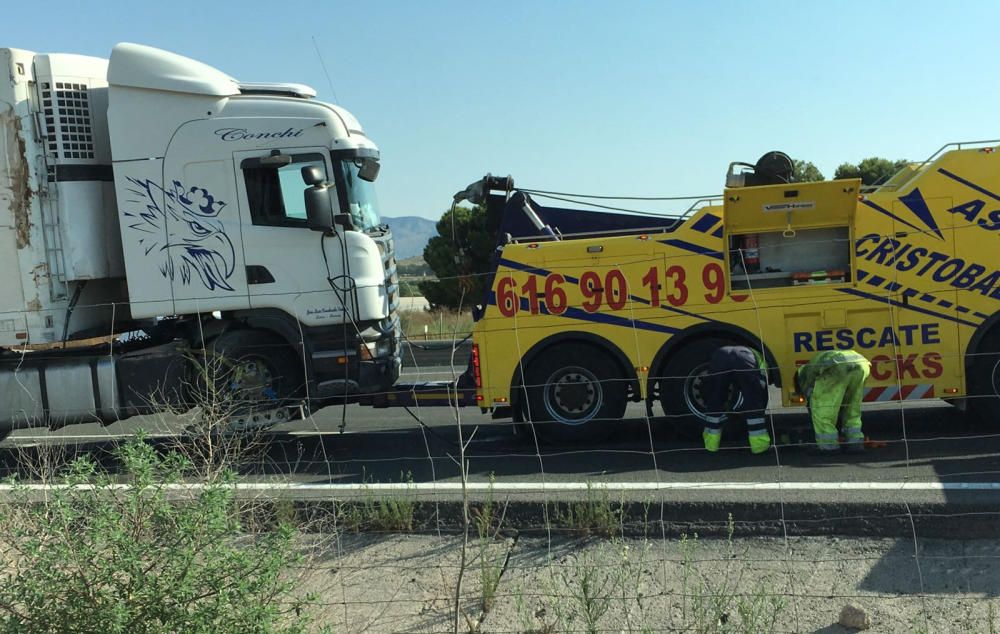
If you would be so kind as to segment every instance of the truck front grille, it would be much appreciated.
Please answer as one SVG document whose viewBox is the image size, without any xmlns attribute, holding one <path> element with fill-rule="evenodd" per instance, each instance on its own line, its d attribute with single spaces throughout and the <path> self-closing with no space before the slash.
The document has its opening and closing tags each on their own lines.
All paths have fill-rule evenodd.
<svg viewBox="0 0 1000 634">
<path fill-rule="evenodd" d="M 394 317 L 397 312 L 400 304 L 400 291 L 398 275 L 394 256 L 391 255 L 384 260 L 385 276 L 389 305 L 390 314 Z"/>
</svg>

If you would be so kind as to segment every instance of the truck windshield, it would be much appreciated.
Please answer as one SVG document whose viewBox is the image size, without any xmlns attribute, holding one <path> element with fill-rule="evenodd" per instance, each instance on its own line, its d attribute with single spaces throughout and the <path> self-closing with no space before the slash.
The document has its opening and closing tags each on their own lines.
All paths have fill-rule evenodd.
<svg viewBox="0 0 1000 634">
<path fill-rule="evenodd" d="M 358 230 L 367 232 L 379 226 L 381 222 L 378 211 L 378 204 L 373 183 L 364 180 L 358 177 L 359 165 L 352 159 L 345 159 L 340 162 L 340 167 L 344 182 L 344 190 L 341 194 L 346 200 L 354 225 Z"/>
</svg>

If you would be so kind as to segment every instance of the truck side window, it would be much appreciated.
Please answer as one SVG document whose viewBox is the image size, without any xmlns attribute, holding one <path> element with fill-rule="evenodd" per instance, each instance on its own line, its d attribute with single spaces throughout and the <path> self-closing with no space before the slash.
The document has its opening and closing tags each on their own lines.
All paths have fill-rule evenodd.
<svg viewBox="0 0 1000 634">
<path fill-rule="evenodd" d="M 276 226 L 307 227 L 307 220 L 304 199 L 304 191 L 307 187 L 301 176 L 301 168 L 308 166 L 318 166 L 329 179 L 324 157 L 319 154 L 293 155 L 291 164 L 278 167 L 261 166 L 257 160 L 250 159 L 243 161 L 241 166 L 246 186 L 246 191 L 253 225 Z"/>
</svg>

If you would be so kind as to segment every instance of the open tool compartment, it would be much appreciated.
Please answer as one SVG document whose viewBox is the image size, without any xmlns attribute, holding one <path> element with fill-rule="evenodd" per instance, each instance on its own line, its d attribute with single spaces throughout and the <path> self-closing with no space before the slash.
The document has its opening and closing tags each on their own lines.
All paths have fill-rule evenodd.
<svg viewBox="0 0 1000 634">
<path fill-rule="evenodd" d="M 779 288 L 808 285 L 849 283 L 853 280 L 852 263 L 853 243 L 852 226 L 860 183 L 857 178 L 837 181 L 726 188 L 724 207 L 726 253 L 725 257 L 731 290 Z"/>
</svg>

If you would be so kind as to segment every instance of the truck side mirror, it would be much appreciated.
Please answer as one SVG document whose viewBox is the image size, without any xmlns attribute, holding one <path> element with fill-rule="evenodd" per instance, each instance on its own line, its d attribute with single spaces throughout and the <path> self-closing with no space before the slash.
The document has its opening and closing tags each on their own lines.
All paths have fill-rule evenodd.
<svg viewBox="0 0 1000 634">
<path fill-rule="evenodd" d="M 321 180 L 304 190 L 304 197 L 308 226 L 311 230 L 327 232 L 332 231 L 334 224 L 334 217 L 330 191 L 331 187 Z M 303 168 L 303 178 L 307 169 L 314 169 L 318 172 L 318 168 Z"/>
<path fill-rule="evenodd" d="M 369 182 L 374 182 L 379 174 L 380 165 L 377 159 L 367 157 L 361 159 L 358 173 L 358 177 L 363 180 Z"/>
<path fill-rule="evenodd" d="M 321 184 L 324 179 L 324 175 L 321 169 L 315 165 L 307 165 L 301 169 L 301 173 L 304 183 L 311 186 Z"/>
</svg>

